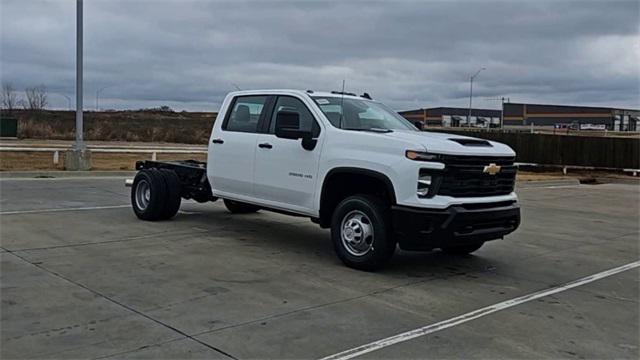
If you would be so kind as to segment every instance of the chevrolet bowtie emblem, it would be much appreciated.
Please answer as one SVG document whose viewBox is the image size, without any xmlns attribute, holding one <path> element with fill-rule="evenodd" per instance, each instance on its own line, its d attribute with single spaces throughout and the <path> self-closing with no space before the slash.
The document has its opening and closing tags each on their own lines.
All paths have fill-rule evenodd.
<svg viewBox="0 0 640 360">
<path fill-rule="evenodd" d="M 489 165 L 483 167 L 483 173 L 486 173 L 491 175 L 495 175 L 501 171 L 501 166 L 499 166 L 494 163 L 490 163 Z"/>
</svg>

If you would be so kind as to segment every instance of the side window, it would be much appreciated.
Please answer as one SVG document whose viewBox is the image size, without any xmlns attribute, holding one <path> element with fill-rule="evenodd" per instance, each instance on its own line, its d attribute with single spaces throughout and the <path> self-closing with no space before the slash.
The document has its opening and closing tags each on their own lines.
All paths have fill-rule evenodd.
<svg viewBox="0 0 640 360">
<path fill-rule="evenodd" d="M 300 124 L 300 130 L 312 130 L 314 138 L 318 136 L 320 132 L 319 126 L 311 113 L 303 102 L 296 98 L 288 96 L 279 96 L 275 105 L 270 124 L 269 133 L 274 135 L 275 131 L 276 116 L 279 111 L 284 111 L 295 112 L 299 114 Z"/>
<path fill-rule="evenodd" d="M 258 123 L 268 96 L 242 96 L 235 99 L 233 107 L 225 125 L 223 129 L 228 131 L 245 132 L 257 132 Z"/>
</svg>

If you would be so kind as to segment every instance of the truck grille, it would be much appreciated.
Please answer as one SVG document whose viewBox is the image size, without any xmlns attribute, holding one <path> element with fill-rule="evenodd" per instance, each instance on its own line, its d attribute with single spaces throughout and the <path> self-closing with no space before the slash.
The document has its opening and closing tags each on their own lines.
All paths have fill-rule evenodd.
<svg viewBox="0 0 640 360">
<path fill-rule="evenodd" d="M 517 169 L 514 163 L 514 157 L 463 156 L 443 155 L 442 160 L 445 164 L 445 169 L 442 176 L 440 185 L 438 189 L 438 195 L 442 195 L 456 197 L 479 197 L 505 195 L 511 193 L 514 188 L 515 178 Z M 492 175 L 483 171 L 488 165 L 493 164 L 500 166 L 500 171 Z"/>
</svg>

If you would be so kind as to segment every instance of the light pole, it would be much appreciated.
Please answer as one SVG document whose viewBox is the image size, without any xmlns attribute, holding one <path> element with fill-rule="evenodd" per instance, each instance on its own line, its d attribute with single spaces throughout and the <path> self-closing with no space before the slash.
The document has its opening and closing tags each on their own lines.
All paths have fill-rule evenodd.
<svg viewBox="0 0 640 360">
<path fill-rule="evenodd" d="M 96 91 L 96 111 L 99 111 L 99 97 L 103 90 L 107 89 L 108 88 L 112 86 L 104 86 Z"/>
<path fill-rule="evenodd" d="M 469 110 L 467 120 L 467 127 L 471 127 L 470 121 L 472 110 L 472 103 L 473 85 L 473 81 L 475 77 L 477 77 L 480 72 L 487 69 L 483 67 L 477 71 L 474 75 L 470 76 L 470 86 L 469 105 Z"/>
<path fill-rule="evenodd" d="M 91 152 L 86 146 L 83 141 L 83 0 L 77 0 L 76 15 L 76 117 L 75 142 L 72 148 L 65 152 L 64 161 L 64 166 L 65 170 L 77 171 L 80 170 L 85 171 L 91 169 Z"/>
<path fill-rule="evenodd" d="M 74 148 L 77 150 L 85 150 L 85 145 L 83 142 L 83 0 L 77 0 L 76 29 L 77 33 L 76 46 L 76 132 Z"/>
<path fill-rule="evenodd" d="M 71 97 L 65 94 L 59 94 L 61 95 L 67 99 L 68 105 L 68 110 L 71 110 L 72 109 L 71 102 Z"/>
</svg>

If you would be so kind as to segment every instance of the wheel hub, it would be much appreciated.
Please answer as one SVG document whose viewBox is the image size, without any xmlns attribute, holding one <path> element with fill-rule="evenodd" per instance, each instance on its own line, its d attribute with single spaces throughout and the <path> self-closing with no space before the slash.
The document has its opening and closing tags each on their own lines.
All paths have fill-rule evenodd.
<svg viewBox="0 0 640 360">
<path fill-rule="evenodd" d="M 341 236 L 342 242 L 346 250 L 351 254 L 355 256 L 362 256 L 364 255 L 373 249 L 373 227 L 371 222 L 367 215 L 358 210 L 354 210 L 346 215 L 343 219 L 341 229 Z"/>
</svg>

